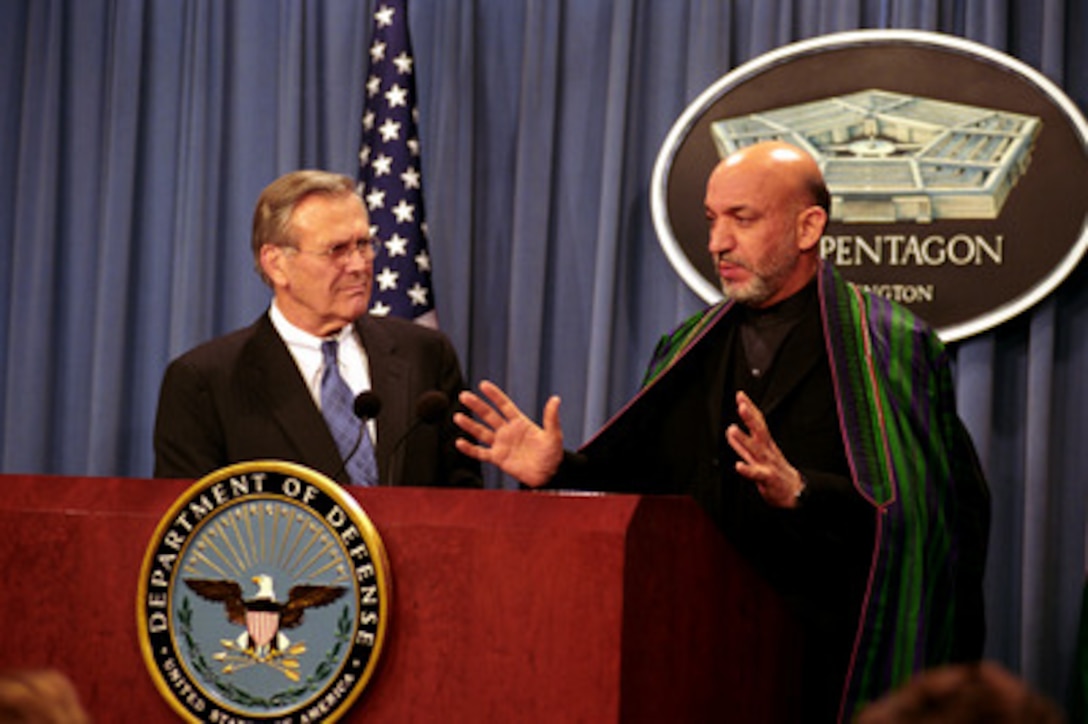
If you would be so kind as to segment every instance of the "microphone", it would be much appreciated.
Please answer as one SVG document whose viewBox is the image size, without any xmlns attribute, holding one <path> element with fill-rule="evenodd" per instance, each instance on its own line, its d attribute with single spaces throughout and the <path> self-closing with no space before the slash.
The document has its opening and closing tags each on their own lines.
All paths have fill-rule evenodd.
<svg viewBox="0 0 1088 724">
<path fill-rule="evenodd" d="M 378 395 L 371 390 L 366 390 L 357 395 L 354 400 L 353 407 L 354 414 L 362 420 L 373 419 L 381 411 L 382 403 Z"/>
<path fill-rule="evenodd" d="M 416 418 L 412 424 L 397 440 L 390 451 L 389 476 L 385 485 L 392 485 L 392 471 L 396 453 L 401 445 L 405 442 L 410 435 L 422 425 L 433 425 L 442 421 L 450 406 L 449 397 L 444 393 L 437 390 L 429 390 L 420 395 L 416 404 Z"/>
<path fill-rule="evenodd" d="M 360 420 L 359 432 L 354 444 L 347 456 L 345 456 L 338 470 L 332 479 L 337 480 L 346 469 L 348 462 L 357 450 L 367 429 L 367 420 L 376 418 L 381 409 L 382 404 L 379 396 L 371 390 L 367 390 L 358 394 L 353 400 L 353 412 Z"/>
</svg>

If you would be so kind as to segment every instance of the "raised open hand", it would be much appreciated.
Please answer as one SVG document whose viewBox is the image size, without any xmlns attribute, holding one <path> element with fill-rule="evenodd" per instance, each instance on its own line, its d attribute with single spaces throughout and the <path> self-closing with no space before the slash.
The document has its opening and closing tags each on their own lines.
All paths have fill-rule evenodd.
<svg viewBox="0 0 1088 724">
<path fill-rule="evenodd" d="M 480 461 L 493 464 L 507 474 L 532 487 L 540 487 L 549 481 L 557 471 L 563 456 L 563 437 L 559 416 L 560 399 L 556 396 L 549 397 L 543 412 L 543 427 L 539 426 L 524 414 L 497 385 L 484 379 L 479 386 L 483 398 L 470 391 L 460 393 L 459 400 L 475 415 L 476 419 L 459 412 L 454 415 L 454 423 L 477 441 L 476 445 L 460 437 L 456 442 L 457 449 L 464 454 Z"/>
<path fill-rule="evenodd" d="M 736 465 L 737 472 L 755 483 L 759 492 L 766 502 L 775 507 L 790 508 L 795 507 L 799 496 L 805 485 L 800 472 L 789 463 L 771 435 L 762 412 L 743 391 L 736 394 L 738 415 L 746 428 L 747 433 L 737 424 L 730 425 L 726 432 L 727 441 L 740 458 Z"/>
</svg>

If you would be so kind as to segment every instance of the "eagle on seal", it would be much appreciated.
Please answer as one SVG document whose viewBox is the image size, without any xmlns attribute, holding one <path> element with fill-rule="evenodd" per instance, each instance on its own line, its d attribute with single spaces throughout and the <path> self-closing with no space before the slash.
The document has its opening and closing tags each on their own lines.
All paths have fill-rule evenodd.
<svg viewBox="0 0 1088 724">
<path fill-rule="evenodd" d="M 244 599 L 241 584 L 233 580 L 183 579 L 189 588 L 204 599 L 224 605 L 227 619 L 232 623 L 246 628 L 246 632 L 239 635 L 237 642 L 239 647 L 249 652 L 256 658 L 262 660 L 286 650 L 290 642 L 281 630 L 298 627 L 302 622 L 306 609 L 325 606 L 339 599 L 346 591 L 346 587 L 300 584 L 289 589 L 287 601 L 282 603 L 277 600 L 271 575 L 259 574 L 250 579 L 259 588 L 252 598 Z"/>
</svg>

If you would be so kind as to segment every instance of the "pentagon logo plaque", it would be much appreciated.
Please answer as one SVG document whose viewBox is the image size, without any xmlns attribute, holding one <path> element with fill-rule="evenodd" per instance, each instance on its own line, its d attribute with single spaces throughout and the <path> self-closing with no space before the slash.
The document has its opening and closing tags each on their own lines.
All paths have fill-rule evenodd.
<svg viewBox="0 0 1088 724">
<path fill-rule="evenodd" d="M 940 33 L 905 30 L 865 30 L 831 34 L 783 46 L 737 67 L 706 89 L 677 119 L 659 151 L 651 183 L 652 214 L 659 241 L 674 270 L 708 304 L 723 299 L 707 247 L 703 201 L 706 179 L 721 157 L 759 141 L 781 140 L 801 147 L 818 161 L 832 196 L 831 219 L 820 243 L 820 253 L 851 282 L 906 306 L 932 325 L 947 343 L 999 325 L 1044 299 L 1076 268 L 1088 247 L 1088 200 L 1079 181 L 1088 177 L 1088 125 L 1077 106 L 1045 76 L 1018 60 L 979 43 Z"/>
</svg>

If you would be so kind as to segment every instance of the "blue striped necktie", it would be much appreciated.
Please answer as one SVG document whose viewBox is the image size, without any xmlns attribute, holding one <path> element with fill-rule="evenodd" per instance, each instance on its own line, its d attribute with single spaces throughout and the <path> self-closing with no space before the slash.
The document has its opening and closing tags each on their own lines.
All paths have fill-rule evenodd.
<svg viewBox="0 0 1088 724">
<path fill-rule="evenodd" d="M 321 381 L 321 403 L 323 415 L 340 451 L 341 457 L 346 459 L 345 469 L 354 485 L 374 485 L 378 483 L 377 465 L 373 447 L 369 434 L 364 428 L 360 439 L 360 425 L 366 424 L 353 413 L 354 397 L 339 372 L 338 359 L 338 341 L 328 339 L 322 343 L 324 366 Z M 358 448 L 352 453 L 358 439 Z"/>
</svg>

